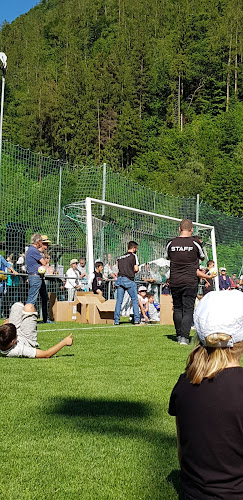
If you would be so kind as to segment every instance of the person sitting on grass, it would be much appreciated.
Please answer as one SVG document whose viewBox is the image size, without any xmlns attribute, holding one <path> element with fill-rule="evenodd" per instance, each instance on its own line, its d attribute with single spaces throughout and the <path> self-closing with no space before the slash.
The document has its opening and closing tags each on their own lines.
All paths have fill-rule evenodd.
<svg viewBox="0 0 243 500">
<path fill-rule="evenodd" d="M 154 295 L 151 293 L 149 293 L 147 297 L 148 297 L 148 312 L 149 320 L 153 322 L 159 322 L 160 320 L 160 313 L 154 303 Z"/>
<path fill-rule="evenodd" d="M 181 471 L 181 478 L 185 496 L 183 500 L 208 500 L 212 499 L 233 500 L 243 500 L 243 400 L 241 396 L 243 392 L 243 368 L 239 365 L 243 351 L 243 295 L 235 291 L 228 291 L 224 293 L 213 291 L 204 296 L 200 302 L 194 314 L 194 320 L 199 342 L 189 356 L 185 372 L 180 377 L 172 392 L 169 407 L 169 414 L 176 417 L 178 445 L 178 455 Z"/>
<path fill-rule="evenodd" d="M 143 322 L 147 322 L 149 321 L 147 313 L 148 313 L 148 307 L 147 288 L 144 286 L 140 286 L 138 289 L 138 299 L 140 315 L 140 320 Z"/>
<path fill-rule="evenodd" d="M 0 356 L 7 357 L 41 358 L 50 358 L 58 352 L 65 346 L 71 346 L 73 342 L 72 334 L 71 334 L 62 340 L 56 345 L 46 350 L 36 349 L 39 345 L 37 342 L 37 312 L 33 304 L 23 304 L 19 302 L 14 304 L 11 309 L 9 318 L 0 328 Z"/>
</svg>

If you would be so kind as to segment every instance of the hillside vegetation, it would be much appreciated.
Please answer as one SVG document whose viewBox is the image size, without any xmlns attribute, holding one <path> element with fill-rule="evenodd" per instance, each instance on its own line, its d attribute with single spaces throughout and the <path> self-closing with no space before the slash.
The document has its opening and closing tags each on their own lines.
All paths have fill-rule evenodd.
<svg viewBox="0 0 243 500">
<path fill-rule="evenodd" d="M 78 164 L 100 163 L 106 161 L 113 168 L 158 191 L 183 196 L 191 196 L 199 192 L 204 200 L 222 211 L 239 216 L 243 214 L 242 186 L 243 182 L 243 8 L 241 0 L 127 0 L 43 0 L 36 7 L 10 24 L 4 23 L 0 32 L 0 48 L 8 55 L 3 137 L 37 151 Z"/>
</svg>

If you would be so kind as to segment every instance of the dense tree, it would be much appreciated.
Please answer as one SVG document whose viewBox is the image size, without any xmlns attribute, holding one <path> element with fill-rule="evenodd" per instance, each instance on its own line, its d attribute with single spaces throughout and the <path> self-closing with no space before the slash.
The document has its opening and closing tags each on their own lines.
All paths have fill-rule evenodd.
<svg viewBox="0 0 243 500">
<path fill-rule="evenodd" d="M 8 67 L 4 116 L 4 136 L 24 146 L 76 164 L 93 160 L 98 164 L 103 161 L 110 163 L 114 170 L 123 172 L 157 190 L 184 196 L 194 195 L 199 191 L 202 198 L 219 208 L 235 215 L 242 215 L 242 195 L 240 191 L 242 184 L 243 102 L 243 73 L 242 69 L 243 49 L 243 9 L 241 0 L 95 0 L 42 0 L 36 7 L 10 24 L 5 23 L 0 30 L 0 47 L 8 56 Z"/>
</svg>

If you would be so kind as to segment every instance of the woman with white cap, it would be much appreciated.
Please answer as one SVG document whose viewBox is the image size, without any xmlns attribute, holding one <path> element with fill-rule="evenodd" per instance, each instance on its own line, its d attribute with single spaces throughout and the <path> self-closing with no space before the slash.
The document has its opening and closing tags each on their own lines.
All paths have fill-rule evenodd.
<svg viewBox="0 0 243 500">
<path fill-rule="evenodd" d="M 67 271 L 66 273 L 66 277 L 65 288 L 67 289 L 68 293 L 68 301 L 74 301 L 76 297 L 77 290 L 81 290 L 80 278 L 79 280 L 80 276 L 78 269 L 77 270 L 78 260 L 76 259 L 71 259 L 70 263 L 70 267 Z"/>
<path fill-rule="evenodd" d="M 180 377 L 172 392 L 169 407 L 170 415 L 176 416 L 178 443 L 178 454 L 181 470 L 181 476 L 185 500 L 243 500 L 243 370 L 240 366 L 240 362 L 243 351 L 243 295 L 237 291 L 226 291 L 225 293 L 217 292 L 210 292 L 200 302 L 194 314 L 194 321 L 199 339 L 199 343 L 189 356 L 185 372 Z"/>
<path fill-rule="evenodd" d="M 219 271 L 220 271 L 219 280 L 219 289 L 222 290 L 230 290 L 231 288 L 231 284 L 229 276 L 226 273 L 226 269 L 225 267 L 221 267 Z"/>
</svg>

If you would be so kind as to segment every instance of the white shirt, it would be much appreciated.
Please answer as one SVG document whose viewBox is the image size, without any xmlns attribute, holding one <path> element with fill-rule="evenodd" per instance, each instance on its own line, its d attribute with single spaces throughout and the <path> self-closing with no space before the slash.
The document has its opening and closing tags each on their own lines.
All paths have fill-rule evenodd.
<svg viewBox="0 0 243 500">
<path fill-rule="evenodd" d="M 71 268 L 69 268 L 66 273 L 66 277 L 68 278 L 72 278 L 71 280 L 67 279 L 65 284 L 65 288 L 69 289 L 71 288 L 75 288 L 76 286 L 80 284 L 79 281 L 79 272 L 74 270 Z"/>
<path fill-rule="evenodd" d="M 0 350 L 0 356 L 7 357 L 18 357 L 31 358 L 35 358 L 36 356 L 36 348 L 32 347 L 24 337 L 18 336 L 17 343 L 11 348 L 5 351 Z"/>
<path fill-rule="evenodd" d="M 149 315 L 149 319 L 153 321 L 160 321 L 160 315 L 153 303 L 149 303 L 149 309 L 148 311 Z"/>
<path fill-rule="evenodd" d="M 84 275 L 83 278 L 87 277 L 86 276 L 86 269 L 85 265 L 83 268 L 80 264 L 80 262 L 77 266 L 77 268 L 81 275 L 85 274 Z"/>
</svg>

